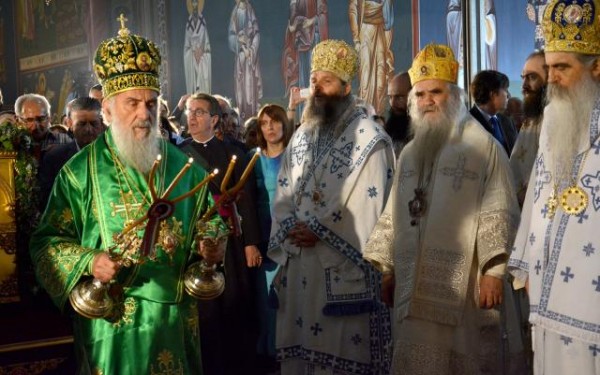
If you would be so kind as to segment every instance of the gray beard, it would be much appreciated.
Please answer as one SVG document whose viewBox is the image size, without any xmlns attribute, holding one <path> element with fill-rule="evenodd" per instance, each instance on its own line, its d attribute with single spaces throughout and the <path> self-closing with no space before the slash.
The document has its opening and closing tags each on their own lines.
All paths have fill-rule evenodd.
<svg viewBox="0 0 600 375">
<path fill-rule="evenodd" d="M 157 133 L 157 123 L 153 124 L 149 121 L 145 122 L 136 123 L 136 126 L 150 126 L 150 131 L 143 140 L 136 140 L 133 129 L 123 125 L 118 120 L 114 119 L 110 127 L 118 154 L 125 165 L 131 167 L 144 174 L 149 173 L 155 159 L 160 152 L 159 143 L 159 139 Z"/>
<path fill-rule="evenodd" d="M 569 90 L 562 89 L 552 84 L 548 85 L 548 96 L 549 102 L 545 109 L 542 128 L 549 133 L 547 148 L 551 151 L 547 161 L 555 178 L 555 183 L 559 184 L 564 183 L 571 184 L 572 168 L 579 151 L 588 147 L 590 143 L 589 134 L 590 121 L 595 102 L 600 94 L 600 85 L 589 75 L 583 76 L 579 84 L 575 85 L 573 89 Z"/>
<path fill-rule="evenodd" d="M 419 173 L 423 176 L 429 173 L 444 146 L 449 142 L 453 129 L 461 124 L 467 112 L 460 95 L 455 95 L 451 94 L 443 108 L 437 113 L 435 118 L 425 117 L 423 111 L 418 109 L 416 105 L 416 100 L 409 98 L 409 102 L 411 117 L 411 130 L 414 137 L 412 142 L 415 155 L 415 162 Z"/>
</svg>

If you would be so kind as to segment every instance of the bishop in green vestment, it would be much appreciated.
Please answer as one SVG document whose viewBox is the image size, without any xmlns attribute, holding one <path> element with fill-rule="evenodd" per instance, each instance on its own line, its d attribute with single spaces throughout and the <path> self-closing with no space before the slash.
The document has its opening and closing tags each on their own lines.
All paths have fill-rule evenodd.
<svg viewBox="0 0 600 375">
<path fill-rule="evenodd" d="M 104 282 L 113 281 L 122 287 L 116 316 L 111 319 L 91 319 L 78 315 L 74 316 L 74 334 L 79 374 L 202 374 L 196 302 L 184 292 L 183 277 L 187 265 L 198 257 L 198 249 L 206 257 L 218 260 L 223 255 L 208 251 L 203 241 L 196 241 L 198 220 L 213 203 L 205 186 L 186 199 L 176 202 L 171 216 L 159 222 L 156 240 L 148 257 L 141 255 L 140 246 L 149 224 L 145 222 L 130 232 L 131 246 L 118 246 L 113 251 L 117 256 L 126 250 L 142 260 L 124 268 L 108 256 L 108 249 L 119 244 L 115 238 L 132 222 L 147 214 L 154 199 L 150 190 L 152 186 L 158 197 L 171 190 L 166 198 L 171 200 L 188 192 L 206 177 L 206 171 L 192 163 L 180 179 L 176 178 L 189 158 L 167 142 L 158 137 L 157 129 L 158 65 L 161 57 L 153 43 L 130 33 L 123 26 L 118 37 L 102 42 L 96 54 L 94 68 L 104 87 L 103 113 L 110 129 L 68 161 L 56 179 L 47 208 L 31 240 L 30 250 L 39 281 L 59 307 L 64 309 L 74 287 L 84 279 L 94 277 Z M 227 230 L 219 217 L 214 216 L 210 223 Z M 153 165 L 158 153 L 163 157 L 157 168 Z"/>
</svg>

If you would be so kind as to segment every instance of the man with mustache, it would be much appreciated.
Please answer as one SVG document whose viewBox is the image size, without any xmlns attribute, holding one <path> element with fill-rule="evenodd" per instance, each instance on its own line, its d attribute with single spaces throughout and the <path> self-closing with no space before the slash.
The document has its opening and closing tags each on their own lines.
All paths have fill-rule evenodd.
<svg viewBox="0 0 600 375">
<path fill-rule="evenodd" d="M 404 72 L 394 76 L 388 83 L 387 90 L 390 108 L 388 117 L 385 123 L 384 128 L 392 139 L 396 156 L 398 158 L 403 148 L 410 139 L 410 119 L 407 108 L 407 102 L 408 94 L 412 87 L 408 72 Z"/>
<path fill-rule="evenodd" d="M 545 104 L 548 68 L 545 62 L 544 51 L 534 51 L 527 59 L 523 68 L 521 76 L 523 80 L 522 87 L 522 92 L 524 100 L 524 113 L 525 119 L 518 136 L 510 158 L 511 169 L 512 169 L 519 205 L 522 206 L 525 196 L 530 175 L 538 149 L 539 143 L 539 137 L 543 115 L 543 111 Z"/>
<path fill-rule="evenodd" d="M 503 281 L 510 248 L 518 218 L 518 207 L 510 176 L 508 159 L 502 147 L 468 112 L 464 102 L 464 92 L 456 85 L 458 64 L 449 46 L 429 44 L 417 55 L 409 71 L 413 87 L 409 95 L 409 109 L 414 138 L 404 149 L 399 160 L 393 190 L 366 248 L 365 257 L 381 267 L 384 273 L 382 289 L 389 302 L 393 292 L 394 340 L 392 374 L 461 374 L 498 373 L 507 368 L 517 374 L 519 352 L 511 349 L 502 337 L 505 332 L 506 309 L 515 307 L 503 304 Z"/>
<path fill-rule="evenodd" d="M 62 167 L 73 155 L 96 139 L 106 128 L 102 121 L 101 114 L 101 105 L 99 101 L 93 98 L 87 97 L 83 97 L 72 100 L 69 104 L 69 111 L 67 115 L 69 127 L 73 131 L 74 141 L 63 145 L 58 145 L 47 152 L 42 159 L 39 169 L 38 174 L 41 192 L 40 206 L 42 210 L 45 208 L 51 188 L 58 173 Z"/>
<path fill-rule="evenodd" d="M 331 39 L 317 44 L 312 54 L 310 96 L 303 114 L 303 123 L 293 135 L 282 161 L 273 211 L 273 220 L 268 256 L 281 267 L 274 281 L 270 300 L 277 309 L 276 347 L 282 374 L 387 374 L 389 369 L 390 328 L 388 310 L 380 299 L 379 287 L 380 273 L 362 258 L 363 247 L 385 204 L 391 185 L 394 162 L 391 140 L 379 125 L 369 119 L 351 92 L 351 82 L 358 69 L 358 53 L 345 42 Z"/>
<path fill-rule="evenodd" d="M 533 325 L 534 373 L 547 375 L 560 374 L 600 374 L 600 358 L 598 351 L 600 344 L 600 268 L 597 231 L 600 226 L 600 68 L 600 0 L 552 0 L 546 7 L 542 24 L 546 41 L 545 60 L 548 67 L 548 103 L 544 110 L 538 150 L 523 207 L 521 222 L 509 265 L 516 287 L 525 287 L 528 292 L 531 308 L 529 320 Z"/>
<path fill-rule="evenodd" d="M 169 191 L 166 200 L 172 200 L 188 192 L 206 177 L 206 171 L 188 162 L 188 157 L 158 135 L 157 124 L 160 55 L 154 43 L 129 32 L 121 15 L 121 29 L 118 36 L 101 43 L 94 56 L 94 70 L 103 88 L 104 98 L 102 108 L 109 129 L 67 162 L 57 176 L 46 210 L 31 240 L 30 251 L 38 279 L 58 307 L 64 309 L 72 292 L 80 281 L 95 278 L 96 282 L 109 283 L 114 305 L 109 311 L 94 319 L 88 317 L 102 304 L 93 302 L 88 310 L 71 300 L 81 314 L 74 315 L 74 338 L 79 374 L 145 374 L 165 372 L 188 374 L 202 374 L 196 302 L 184 292 L 183 278 L 186 265 L 200 254 L 210 262 L 218 262 L 223 258 L 224 242 L 204 240 L 215 234 L 198 225 L 198 220 L 211 205 L 212 201 L 205 187 L 177 203 L 157 200 L 151 190 L 159 197 Z M 209 228 L 227 230 L 219 217 L 209 217 Z M 162 161 L 157 167 L 153 164 L 160 153 Z M 187 172 L 174 181 L 185 165 Z M 140 221 L 140 225 L 132 226 L 135 221 Z M 152 219 L 142 220 L 146 214 Z"/>
</svg>

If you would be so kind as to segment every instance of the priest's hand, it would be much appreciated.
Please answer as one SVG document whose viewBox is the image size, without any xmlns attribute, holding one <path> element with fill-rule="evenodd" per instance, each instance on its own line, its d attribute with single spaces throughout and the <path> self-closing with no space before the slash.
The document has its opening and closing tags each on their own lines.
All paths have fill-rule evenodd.
<svg viewBox="0 0 600 375">
<path fill-rule="evenodd" d="M 205 238 L 200 241 L 200 246 L 199 253 L 208 264 L 215 264 L 223 261 L 224 256 L 228 237 L 224 236 L 217 239 L 209 238 Z"/>
<path fill-rule="evenodd" d="M 247 267 L 258 267 L 261 265 L 263 258 L 261 255 L 260 251 L 258 250 L 257 246 L 253 245 L 248 245 L 244 247 L 244 248 L 247 265 Z"/>
<path fill-rule="evenodd" d="M 393 303 L 395 287 L 395 277 L 393 273 L 391 273 L 382 275 L 381 297 L 382 301 L 389 307 L 393 307 L 394 303 Z"/>
<path fill-rule="evenodd" d="M 97 279 L 104 283 L 106 283 L 113 279 L 117 272 L 120 267 L 119 263 L 112 260 L 108 254 L 103 251 L 95 256 L 92 262 L 92 275 Z"/>
<path fill-rule="evenodd" d="M 288 236 L 292 244 L 299 247 L 314 247 L 319 239 L 308 227 L 305 222 L 299 222 L 288 232 Z"/>
<path fill-rule="evenodd" d="M 502 280 L 493 276 L 487 275 L 483 275 L 480 280 L 479 308 L 490 309 L 501 304 L 503 295 L 503 285 Z"/>
</svg>

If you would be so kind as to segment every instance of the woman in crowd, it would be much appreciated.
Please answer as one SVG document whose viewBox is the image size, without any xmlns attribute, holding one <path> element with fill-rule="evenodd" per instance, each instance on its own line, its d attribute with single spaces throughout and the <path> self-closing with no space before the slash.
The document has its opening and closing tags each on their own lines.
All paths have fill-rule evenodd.
<svg viewBox="0 0 600 375">
<path fill-rule="evenodd" d="M 258 145 L 261 149 L 261 155 L 255 167 L 255 171 L 257 184 L 258 214 L 261 226 L 262 238 L 260 249 L 264 260 L 260 267 L 257 279 L 258 284 L 257 291 L 258 295 L 257 302 L 259 311 L 260 329 L 257 351 L 262 360 L 262 366 L 265 371 L 274 370 L 278 367 L 275 358 L 275 332 L 276 310 L 268 302 L 268 297 L 270 286 L 277 269 L 276 263 L 267 258 L 266 253 L 271 225 L 271 209 L 273 204 L 277 183 L 277 178 L 283 154 L 293 132 L 293 125 L 289 120 L 283 107 L 272 104 L 267 104 L 261 108 L 258 114 L 257 139 Z M 257 151 L 252 150 L 251 154 Z"/>
</svg>

